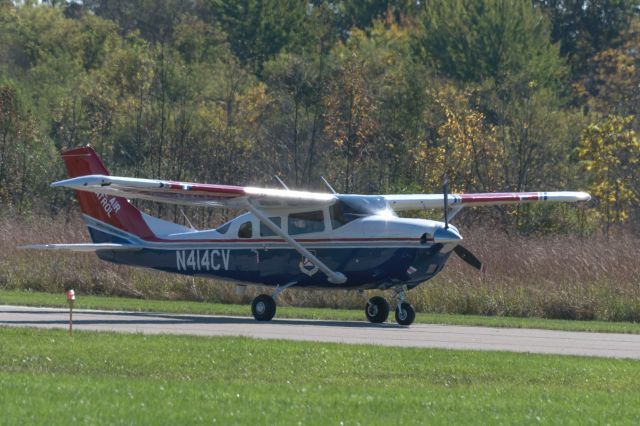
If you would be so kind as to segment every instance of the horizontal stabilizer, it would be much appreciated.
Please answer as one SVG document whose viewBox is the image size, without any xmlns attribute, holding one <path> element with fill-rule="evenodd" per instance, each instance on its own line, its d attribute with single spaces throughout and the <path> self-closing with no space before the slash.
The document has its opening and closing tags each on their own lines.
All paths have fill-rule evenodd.
<svg viewBox="0 0 640 426">
<path fill-rule="evenodd" d="M 93 243 L 95 244 L 87 243 L 80 243 L 78 244 L 36 244 L 21 246 L 18 248 L 25 249 L 50 250 L 62 250 L 78 252 L 95 252 L 100 250 L 121 251 L 137 251 L 142 249 L 143 247 L 129 244 L 103 243 Z"/>
</svg>

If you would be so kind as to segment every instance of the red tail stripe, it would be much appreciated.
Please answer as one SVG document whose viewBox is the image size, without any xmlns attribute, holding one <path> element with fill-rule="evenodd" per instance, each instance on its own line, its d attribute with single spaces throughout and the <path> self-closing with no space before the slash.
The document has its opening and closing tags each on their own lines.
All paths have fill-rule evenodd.
<svg viewBox="0 0 640 426">
<path fill-rule="evenodd" d="M 173 190 L 187 190 L 197 192 L 212 193 L 216 195 L 230 197 L 241 196 L 246 195 L 245 191 L 243 187 L 227 185 L 206 184 L 192 183 L 182 183 L 173 181 L 169 183 L 169 188 Z"/>
</svg>

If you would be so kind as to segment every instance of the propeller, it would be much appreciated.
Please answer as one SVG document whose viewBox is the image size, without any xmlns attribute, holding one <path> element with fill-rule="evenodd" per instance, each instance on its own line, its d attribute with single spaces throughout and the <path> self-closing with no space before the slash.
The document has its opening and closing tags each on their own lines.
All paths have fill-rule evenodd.
<svg viewBox="0 0 640 426">
<path fill-rule="evenodd" d="M 460 245 L 454 247 L 454 251 L 460 258 L 460 259 L 482 272 L 486 272 L 486 266 L 474 255 L 467 249 Z"/>
<path fill-rule="evenodd" d="M 486 269 L 485 265 L 474 255 L 466 248 L 460 245 L 456 245 L 453 250 L 464 262 L 484 273 Z M 445 172 L 442 176 L 442 181 L 444 215 L 444 229 L 449 231 L 448 214 L 448 191 L 449 181 Z M 457 233 L 458 238 L 462 238 Z"/>
</svg>

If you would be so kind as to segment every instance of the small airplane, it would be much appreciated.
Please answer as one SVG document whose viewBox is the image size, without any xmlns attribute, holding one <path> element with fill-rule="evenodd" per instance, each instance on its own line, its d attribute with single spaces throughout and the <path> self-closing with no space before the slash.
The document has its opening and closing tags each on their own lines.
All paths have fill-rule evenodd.
<svg viewBox="0 0 640 426">
<path fill-rule="evenodd" d="M 457 228 L 448 223 L 463 207 L 535 202 L 574 202 L 590 200 L 589 194 L 582 192 L 551 192 L 448 194 L 446 183 L 442 194 L 353 195 L 335 193 L 322 193 L 276 189 L 193 183 L 111 176 L 93 148 L 86 146 L 61 153 L 70 178 L 50 185 L 74 189 L 92 241 L 88 244 L 43 244 L 24 246 L 28 248 L 93 252 L 102 260 L 192 276 L 215 277 L 241 283 L 275 287 L 274 293 L 258 295 L 252 302 L 252 314 L 257 321 L 270 321 L 276 313 L 276 300 L 281 291 L 289 287 L 332 289 L 393 289 L 396 298 L 395 319 L 400 325 L 410 325 L 415 319 L 415 310 L 405 299 L 405 292 L 438 275 L 453 252 L 475 269 L 484 270 L 482 262 L 461 245 L 462 238 Z M 245 213 L 214 229 L 198 230 L 148 215 L 132 205 L 128 199 L 140 199 L 173 204 L 244 209 Z M 365 305 L 365 316 L 371 323 L 383 323 L 389 318 L 390 306 L 385 298 L 375 295 Z M 444 209 L 444 221 L 397 217 L 396 211 L 426 209 Z"/>
</svg>

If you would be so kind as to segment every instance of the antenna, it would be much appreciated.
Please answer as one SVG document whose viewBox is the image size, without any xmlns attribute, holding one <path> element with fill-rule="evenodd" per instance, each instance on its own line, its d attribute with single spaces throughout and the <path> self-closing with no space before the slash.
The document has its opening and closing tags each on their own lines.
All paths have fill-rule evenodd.
<svg viewBox="0 0 640 426">
<path fill-rule="evenodd" d="M 333 194 L 337 194 L 337 193 L 334 189 L 322 175 L 321 178 L 325 185 L 331 190 Z"/>
<path fill-rule="evenodd" d="M 285 189 L 285 190 L 289 191 L 290 189 L 288 187 L 280 177 L 276 175 L 274 175 L 274 177 Z"/>
</svg>

